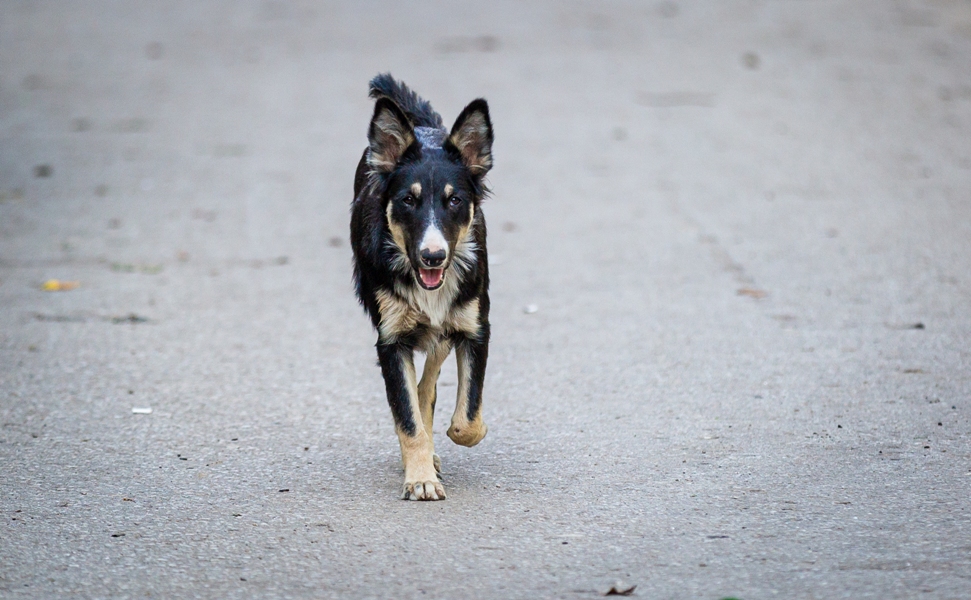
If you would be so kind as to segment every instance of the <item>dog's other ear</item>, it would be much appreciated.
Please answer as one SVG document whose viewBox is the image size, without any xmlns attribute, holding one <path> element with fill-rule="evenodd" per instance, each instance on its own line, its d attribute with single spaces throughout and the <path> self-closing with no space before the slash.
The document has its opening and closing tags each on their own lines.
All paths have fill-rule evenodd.
<svg viewBox="0 0 971 600">
<path fill-rule="evenodd" d="M 473 101 L 465 107 L 457 119 L 444 145 L 446 150 L 456 153 L 462 162 L 475 176 L 481 177 L 492 168 L 492 154 L 493 132 L 487 102 L 481 98 Z"/>
<path fill-rule="evenodd" d="M 403 112 L 395 102 L 387 98 L 381 98 L 376 101 L 374 113 L 368 130 L 369 149 L 367 161 L 372 170 L 384 173 L 391 172 L 397 165 L 408 148 L 416 139 L 411 123 Z"/>
</svg>

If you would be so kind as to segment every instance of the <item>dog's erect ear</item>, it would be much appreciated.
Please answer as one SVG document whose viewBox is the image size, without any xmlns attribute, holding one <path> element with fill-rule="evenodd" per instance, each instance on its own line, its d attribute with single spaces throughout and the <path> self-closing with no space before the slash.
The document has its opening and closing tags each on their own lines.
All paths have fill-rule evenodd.
<svg viewBox="0 0 971 600">
<path fill-rule="evenodd" d="M 465 107 L 457 119 L 445 144 L 445 150 L 457 153 L 462 162 L 475 176 L 480 177 L 490 170 L 492 166 L 492 154 L 493 132 L 487 102 L 481 98 L 473 101 Z"/>
<path fill-rule="evenodd" d="M 395 102 L 387 98 L 381 98 L 376 101 L 374 113 L 368 130 L 369 149 L 367 161 L 372 170 L 384 173 L 392 172 L 409 146 L 416 141 L 415 135 L 411 123 Z"/>
</svg>

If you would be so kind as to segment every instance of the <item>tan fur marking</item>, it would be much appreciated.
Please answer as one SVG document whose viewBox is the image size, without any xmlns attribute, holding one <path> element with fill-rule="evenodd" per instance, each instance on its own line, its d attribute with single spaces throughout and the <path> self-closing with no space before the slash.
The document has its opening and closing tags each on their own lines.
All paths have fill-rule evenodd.
<svg viewBox="0 0 971 600">
<path fill-rule="evenodd" d="M 401 226 L 392 219 L 393 204 L 389 201 L 386 211 L 386 217 L 388 225 L 392 235 L 393 241 L 407 261 L 407 255 L 404 231 Z"/>
<path fill-rule="evenodd" d="M 458 378 L 458 387 L 456 404 L 450 426 L 447 432 L 448 437 L 456 444 L 471 447 L 477 444 L 486 436 L 488 429 L 480 414 L 476 415 L 474 421 L 470 422 L 467 417 L 468 393 L 471 375 L 468 353 L 460 346 L 456 351 Z"/>
<path fill-rule="evenodd" d="M 464 332 L 474 335 L 478 335 L 480 328 L 479 317 L 480 307 L 478 298 L 477 298 L 464 305 L 453 309 L 450 313 L 445 323 L 446 329 L 456 332 Z"/>
<path fill-rule="evenodd" d="M 449 342 L 444 340 L 439 340 L 428 350 L 421 380 L 418 385 L 418 393 L 421 416 L 425 431 L 430 441 L 436 470 L 440 472 L 441 468 L 434 451 L 433 429 L 435 404 L 437 397 L 436 385 L 440 374 L 441 366 L 447 357 L 451 349 Z"/>
<path fill-rule="evenodd" d="M 459 236 L 459 240 L 456 244 L 453 254 L 452 268 L 460 270 L 466 270 L 470 269 L 477 259 L 478 244 L 473 240 L 472 232 L 472 228 L 475 218 L 475 208 L 473 204 L 470 208 L 470 219 L 469 223 L 462 227 Z"/>
<path fill-rule="evenodd" d="M 385 341 L 392 341 L 402 334 L 414 329 L 419 320 L 419 314 L 405 302 L 391 293 L 380 289 L 376 294 L 381 318 L 379 328 L 381 339 Z"/>
<path fill-rule="evenodd" d="M 458 237 L 459 241 L 457 245 L 456 251 L 458 251 L 460 245 L 469 243 L 471 230 L 474 220 L 475 212 L 475 208 L 474 204 L 470 204 L 469 216 L 469 220 L 467 224 L 461 227 Z"/>
<path fill-rule="evenodd" d="M 410 186 L 410 190 L 413 196 L 417 197 L 421 197 L 422 187 L 419 182 L 415 182 Z"/>
<path fill-rule="evenodd" d="M 412 437 L 398 431 L 398 433 L 405 473 L 402 495 L 404 499 L 417 500 L 442 500 L 446 498 L 444 487 L 439 480 L 435 467 L 433 450 L 426 432 L 422 428 L 416 436 Z"/>
<path fill-rule="evenodd" d="M 444 187 L 444 194 L 446 198 L 450 197 L 454 191 L 454 187 L 450 184 L 446 184 Z"/>
</svg>

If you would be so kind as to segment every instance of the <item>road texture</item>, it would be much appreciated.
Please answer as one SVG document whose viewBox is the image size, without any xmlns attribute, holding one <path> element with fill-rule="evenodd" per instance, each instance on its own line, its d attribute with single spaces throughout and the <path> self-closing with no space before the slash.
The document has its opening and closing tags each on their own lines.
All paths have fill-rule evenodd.
<svg viewBox="0 0 971 600">
<path fill-rule="evenodd" d="M 593 598 L 620 580 L 645 598 L 969 598 L 971 590 L 971 3 L 965 1 L 497 2 L 493 3 L 121 2 L 10 0 L 0 8 L 0 598 Z M 366 82 L 389 70 L 434 102 L 449 123 L 474 96 L 489 98 L 497 137 L 489 203 L 493 338 L 485 392 L 486 441 L 471 449 L 454 446 L 443 435 L 455 388 L 454 361 L 442 375 L 437 438 L 449 500 L 424 504 L 399 500 L 401 462 L 367 320 L 353 298 L 348 228 L 352 181 L 371 109 Z M 80 282 L 73 291 L 41 291 L 48 279 Z"/>
</svg>

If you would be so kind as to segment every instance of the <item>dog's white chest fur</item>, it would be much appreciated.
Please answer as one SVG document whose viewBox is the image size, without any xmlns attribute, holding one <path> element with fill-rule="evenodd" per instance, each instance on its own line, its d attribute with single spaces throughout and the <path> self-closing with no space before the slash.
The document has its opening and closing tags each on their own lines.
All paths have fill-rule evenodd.
<svg viewBox="0 0 971 600">
<path fill-rule="evenodd" d="M 397 290 L 411 308 L 419 313 L 418 318 L 419 322 L 427 321 L 430 326 L 435 329 L 442 329 L 453 308 L 453 303 L 458 291 L 457 278 L 454 273 L 449 273 L 441 287 L 435 290 L 426 290 L 415 286 L 403 287 Z"/>
<path fill-rule="evenodd" d="M 381 318 L 379 328 L 383 341 L 391 341 L 413 330 L 420 325 L 428 327 L 430 336 L 421 341 L 421 345 L 437 343 L 440 338 L 452 332 L 464 332 L 474 335 L 479 333 L 479 298 L 460 305 L 455 304 L 459 286 L 457 273 L 450 273 L 441 287 L 433 291 L 424 290 L 414 286 L 397 286 L 394 294 L 384 291 L 378 291 L 377 296 Z"/>
</svg>

